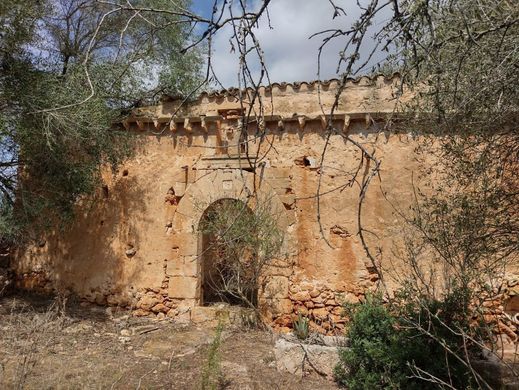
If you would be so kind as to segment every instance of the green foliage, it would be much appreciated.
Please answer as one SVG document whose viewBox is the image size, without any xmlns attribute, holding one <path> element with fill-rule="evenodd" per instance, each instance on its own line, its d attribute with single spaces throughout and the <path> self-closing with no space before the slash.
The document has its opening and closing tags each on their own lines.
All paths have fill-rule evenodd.
<svg viewBox="0 0 519 390">
<path fill-rule="evenodd" d="M 279 227 L 271 206 L 270 199 L 250 199 L 248 206 L 243 202 L 233 199 L 223 199 L 213 203 L 206 210 L 200 225 L 200 229 L 204 236 L 210 243 L 210 247 L 205 248 L 211 261 L 211 267 L 213 271 L 211 279 L 207 281 L 212 289 L 224 299 L 228 298 L 255 309 L 257 305 L 257 294 L 264 269 L 279 255 L 284 237 L 283 231 Z"/>
<path fill-rule="evenodd" d="M 221 369 L 220 349 L 221 345 L 221 337 L 223 329 L 222 323 L 219 323 L 216 329 L 214 338 L 209 348 L 206 363 L 202 373 L 201 386 L 202 390 L 216 390 L 222 387 L 221 385 L 223 381 L 223 375 Z"/>
<path fill-rule="evenodd" d="M 399 4 L 400 15 L 391 20 L 387 27 L 388 37 L 393 40 L 395 36 L 400 55 L 393 58 L 387 66 L 398 67 L 404 77 L 405 89 L 414 97 L 398 108 L 409 118 L 402 125 L 403 131 L 416 130 L 419 134 L 430 135 L 421 148 L 425 163 L 439 180 L 430 181 L 430 189 L 424 203 L 420 206 L 426 214 L 419 223 L 421 231 L 434 230 L 428 232 L 442 252 L 467 253 L 466 266 L 486 258 L 488 263 L 509 259 L 516 261 L 519 250 L 519 187 L 516 179 L 519 157 L 519 97 L 517 65 L 519 61 L 519 8 L 517 2 L 506 0 L 438 0 L 426 1 L 406 0 Z M 459 240 L 446 236 L 460 232 Z M 476 266 L 475 273 L 482 269 Z"/>
<path fill-rule="evenodd" d="M 132 137 L 112 129 L 112 124 L 121 118 L 121 114 L 145 101 L 155 101 L 163 92 L 186 95 L 199 79 L 200 60 L 198 50 L 179 55 L 190 40 L 189 23 L 176 23 L 172 15 L 166 20 L 163 14 L 150 12 L 143 18 L 121 9 L 113 11 L 112 6 L 93 1 L 67 0 L 33 2 L 5 0 L 0 6 L 0 235 L 2 240 L 18 240 L 49 226 L 59 224 L 72 216 L 75 204 L 101 186 L 101 167 L 116 168 L 133 150 Z M 155 0 L 145 2 L 147 7 L 167 7 L 166 1 Z M 189 6 L 188 1 L 181 1 L 178 6 Z"/>
<path fill-rule="evenodd" d="M 355 306 L 346 306 L 350 319 L 346 337 L 351 341 L 348 348 L 340 350 L 340 362 L 335 369 L 336 378 L 339 383 L 353 390 L 357 389 L 380 388 L 397 389 L 406 383 L 406 377 L 409 373 L 406 366 L 406 361 L 402 359 L 401 353 L 402 349 L 400 345 L 401 338 L 395 329 L 396 320 L 382 304 L 379 298 L 369 296 L 365 303 Z"/>
<path fill-rule="evenodd" d="M 293 325 L 294 333 L 298 339 L 302 340 L 306 340 L 308 338 L 309 334 L 309 319 L 305 317 L 303 317 L 301 313 L 298 313 L 298 318 L 294 321 Z"/>
<path fill-rule="evenodd" d="M 465 364 L 468 360 L 465 347 L 471 349 L 459 332 L 468 330 L 465 292 L 459 291 L 441 300 L 425 301 L 414 300 L 402 292 L 399 298 L 400 306 L 385 306 L 379 296 L 368 297 L 362 304 L 346 306 L 346 310 L 350 319 L 346 335 L 349 340 L 349 347 L 340 350 L 340 361 L 335 370 L 336 379 L 340 384 L 352 389 L 418 389 L 443 387 L 446 383 L 455 388 L 471 388 L 474 378 L 469 367 Z"/>
</svg>

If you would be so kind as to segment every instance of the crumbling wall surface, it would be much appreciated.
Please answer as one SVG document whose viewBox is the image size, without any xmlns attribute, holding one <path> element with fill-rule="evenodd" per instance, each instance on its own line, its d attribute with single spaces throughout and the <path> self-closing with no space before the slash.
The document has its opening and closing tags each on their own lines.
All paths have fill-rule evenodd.
<svg viewBox="0 0 519 390">
<path fill-rule="evenodd" d="M 310 116 L 317 116 L 328 113 L 335 100 L 335 95 L 339 85 L 339 80 L 334 79 L 326 82 L 276 83 L 267 87 L 260 87 L 259 93 L 264 111 L 266 115 L 272 114 L 284 116 L 291 116 L 295 114 Z M 387 78 L 381 75 L 373 78 L 365 77 L 349 81 L 346 86 L 346 92 L 342 94 L 337 108 L 338 112 L 357 113 L 372 112 L 389 113 L 394 111 L 397 93 L 400 84 L 398 76 Z M 152 111 L 154 116 L 170 116 L 174 113 L 185 116 L 212 115 L 217 115 L 220 110 L 237 108 L 238 90 L 232 90 L 225 93 L 204 93 L 194 102 L 184 108 L 179 108 L 179 100 L 172 100 L 166 99 L 162 105 L 147 109 Z M 249 96 L 255 91 L 248 91 Z"/>
<path fill-rule="evenodd" d="M 359 182 L 347 182 L 363 160 L 360 150 L 338 133 L 329 139 L 324 163 L 319 163 L 327 139 L 322 120 L 317 114 L 319 100 L 314 87 L 272 86 L 273 102 L 279 116 L 266 122 L 267 136 L 260 140 L 254 136 L 256 128 L 250 127 L 249 156 L 263 156 L 254 173 L 239 146 L 240 121 L 236 115 L 225 116 L 218 108 L 240 107 L 233 98 L 202 95 L 198 113 L 218 113 L 213 119 L 199 117 L 193 122 L 187 117 L 174 126 L 166 124 L 157 136 L 159 121 L 141 122 L 137 119 L 124 125 L 131 131 L 137 131 L 139 150 L 116 174 L 105 172 L 103 185 L 95 197 L 78 204 L 76 221 L 62 231 L 50 232 L 37 243 L 19 250 L 13 262 L 19 286 L 48 291 L 56 289 L 68 290 L 91 302 L 131 307 L 136 315 L 156 314 L 189 321 L 193 307 L 201 304 L 200 240 L 197 229 L 202 212 L 214 201 L 224 198 L 245 199 L 253 191 L 271 200 L 272 209 L 285 233 L 285 242 L 279 259 L 267 270 L 260 292 L 260 301 L 266 320 L 287 331 L 299 311 L 310 318 L 316 331 L 332 333 L 343 328 L 340 304 L 344 301 L 356 302 L 373 286 L 377 277 L 357 234 Z M 390 135 L 381 131 L 382 123 L 369 115 L 376 113 L 376 100 L 381 99 L 380 111 L 389 111 L 390 91 L 387 79 L 377 78 L 373 84 L 366 81 L 355 85 L 345 98 L 352 106 L 341 111 L 360 114 L 337 119 L 335 124 L 382 160 L 380 177 L 374 180 L 366 195 L 362 218 L 365 227 L 370 230 L 369 243 L 381 247 L 384 253 L 391 253 L 391 247 L 401 231 L 394 207 L 407 208 L 412 200 L 412 181 L 419 177 L 420 167 L 413 152 L 417 142 L 407 134 Z M 305 115 L 305 120 L 278 122 L 289 114 Z M 365 163 L 358 173 L 358 179 L 367 174 Z M 165 103 L 154 111 L 163 113 L 169 103 Z M 333 96 L 330 83 L 326 100 Z M 315 196 L 319 184 L 321 197 Z"/>
<path fill-rule="evenodd" d="M 173 315 L 178 314 L 178 307 L 197 305 L 199 269 L 196 225 L 198 217 L 209 204 L 220 197 L 237 197 L 245 195 L 241 192 L 243 173 L 238 169 L 211 169 L 204 157 L 211 157 L 215 149 L 196 147 L 210 144 L 211 139 L 200 135 L 154 136 L 140 135 L 140 152 L 113 176 L 107 172 L 105 179 L 106 183 L 93 202 L 78 205 L 78 219 L 64 231 L 53 232 L 36 244 L 19 253 L 16 265 L 21 284 L 28 287 L 57 288 L 68 289 L 91 301 L 135 307 L 142 314 L 152 311 Z M 356 233 L 358 188 L 346 186 L 346 173 L 356 168 L 362 156 L 339 136 L 332 139 L 324 169 L 320 170 L 318 163 L 325 139 L 317 124 L 304 135 L 289 131 L 271 136 L 275 149 L 267 157 L 262 179 L 278 200 L 278 214 L 284 214 L 286 237 L 284 254 L 288 259 L 279 267 L 272 267 L 264 296 L 266 302 L 275 303 L 272 318 L 281 326 L 289 325 L 291 313 L 299 310 L 319 318 L 326 328 L 332 322 L 339 324 L 340 299 L 357 300 L 375 279 Z M 384 161 L 382 178 L 389 195 L 400 202 L 411 195 L 410 175 L 414 168 L 412 154 L 413 143 L 405 137 L 380 137 L 375 142 L 375 132 L 355 135 L 359 140 L 375 147 Z M 375 183 L 367 196 L 364 217 L 367 226 L 378 234 L 382 243 L 390 243 L 393 232 L 390 228 L 394 218 L 391 206 L 384 199 L 379 188 L 380 183 Z M 316 189 L 321 176 L 321 215 L 322 233 L 318 223 Z M 235 193 L 226 193 L 225 186 L 233 186 Z"/>
</svg>

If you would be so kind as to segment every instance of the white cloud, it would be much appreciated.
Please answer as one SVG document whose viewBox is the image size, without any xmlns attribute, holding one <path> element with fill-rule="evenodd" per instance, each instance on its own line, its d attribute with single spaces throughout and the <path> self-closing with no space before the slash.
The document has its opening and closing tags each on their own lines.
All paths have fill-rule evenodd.
<svg viewBox="0 0 519 390">
<path fill-rule="evenodd" d="M 322 30 L 334 28 L 347 29 L 360 13 L 355 1 L 349 0 L 343 0 L 335 2 L 343 7 L 347 15 L 342 15 L 333 19 L 333 10 L 328 1 L 322 0 L 273 0 L 269 7 L 270 23 L 273 29 L 269 28 L 265 14 L 260 21 L 259 26 L 255 32 L 265 54 L 266 63 L 272 82 L 280 82 L 307 81 L 317 79 L 317 59 L 318 49 L 322 42 L 322 37 L 308 38 L 313 34 Z M 224 86 L 237 86 L 239 65 L 236 54 L 230 53 L 230 45 L 231 29 L 227 28 L 218 32 L 213 41 L 213 55 L 212 60 L 215 71 Z M 321 64 L 321 79 L 337 77 L 336 70 L 340 52 L 343 48 L 344 40 L 338 39 L 329 44 L 323 52 Z M 362 51 L 365 55 L 375 44 L 370 40 Z M 384 56 L 379 52 L 374 60 L 379 62 Z"/>
</svg>

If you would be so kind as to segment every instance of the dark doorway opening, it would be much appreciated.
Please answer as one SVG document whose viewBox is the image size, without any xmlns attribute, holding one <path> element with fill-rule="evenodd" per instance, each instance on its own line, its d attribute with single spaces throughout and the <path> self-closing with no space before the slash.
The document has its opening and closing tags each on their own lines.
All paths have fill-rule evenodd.
<svg viewBox="0 0 519 390">
<path fill-rule="evenodd" d="M 252 283 L 248 284 L 247 265 L 250 260 L 250 253 L 247 249 L 247 244 L 243 237 L 250 233 L 250 221 L 254 215 L 251 209 L 242 201 L 229 198 L 225 198 L 212 203 L 204 212 L 200 221 L 199 230 L 201 237 L 201 269 L 202 273 L 201 288 L 201 304 L 205 306 L 223 302 L 233 305 L 248 306 L 257 304 L 257 289 Z"/>
</svg>

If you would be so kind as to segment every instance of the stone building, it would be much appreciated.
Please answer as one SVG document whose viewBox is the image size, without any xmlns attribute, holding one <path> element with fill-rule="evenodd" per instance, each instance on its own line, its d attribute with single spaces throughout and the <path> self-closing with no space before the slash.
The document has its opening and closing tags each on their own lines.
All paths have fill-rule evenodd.
<svg viewBox="0 0 519 390">
<path fill-rule="evenodd" d="M 397 78 L 374 77 L 363 77 L 349 82 L 333 115 L 333 126 L 342 131 L 327 138 L 327 116 L 335 98 L 338 81 L 282 84 L 274 84 L 259 90 L 262 106 L 250 102 L 253 92 L 204 93 L 193 102 L 183 106 L 178 98 L 165 97 L 158 106 L 139 108 L 121 124 L 129 131 L 137 132 L 137 152 L 115 175 L 108 171 L 104 176 L 105 184 L 93 202 L 80 202 L 76 221 L 64 231 L 51 233 L 38 244 L 19 251 L 13 264 L 22 287 L 47 290 L 66 289 L 91 302 L 132 308 L 136 315 L 156 314 L 185 320 L 204 321 L 215 308 L 204 302 L 204 243 L 199 228 L 205 210 L 221 199 L 234 199 L 246 202 L 251 193 L 269 201 L 272 211 L 285 235 L 281 258 L 268 268 L 258 295 L 266 319 L 279 328 L 290 327 L 295 313 L 301 312 L 312 319 L 312 327 L 323 332 L 343 329 L 340 302 L 355 302 L 373 287 L 378 277 L 357 235 L 359 183 L 349 181 L 363 158 L 360 149 L 343 138 L 346 134 L 382 160 L 380 171 L 366 194 L 362 217 L 372 241 L 384 253 L 389 253 L 402 232 L 393 207 L 407 207 L 412 200 L 412 180 L 419 178 L 420 168 L 414 150 L 416 145 L 412 134 L 390 134 L 382 130 L 387 118 L 394 110 Z M 242 114 L 251 108 L 264 114 L 260 121 L 250 120 L 247 142 L 240 138 Z M 264 138 L 254 136 L 259 127 L 267 131 Z M 364 163 L 357 175 L 367 175 L 369 170 Z M 327 150 L 322 167 L 320 162 L 325 145 Z M 315 194 L 319 185 L 321 195 L 318 202 Z"/>
</svg>

